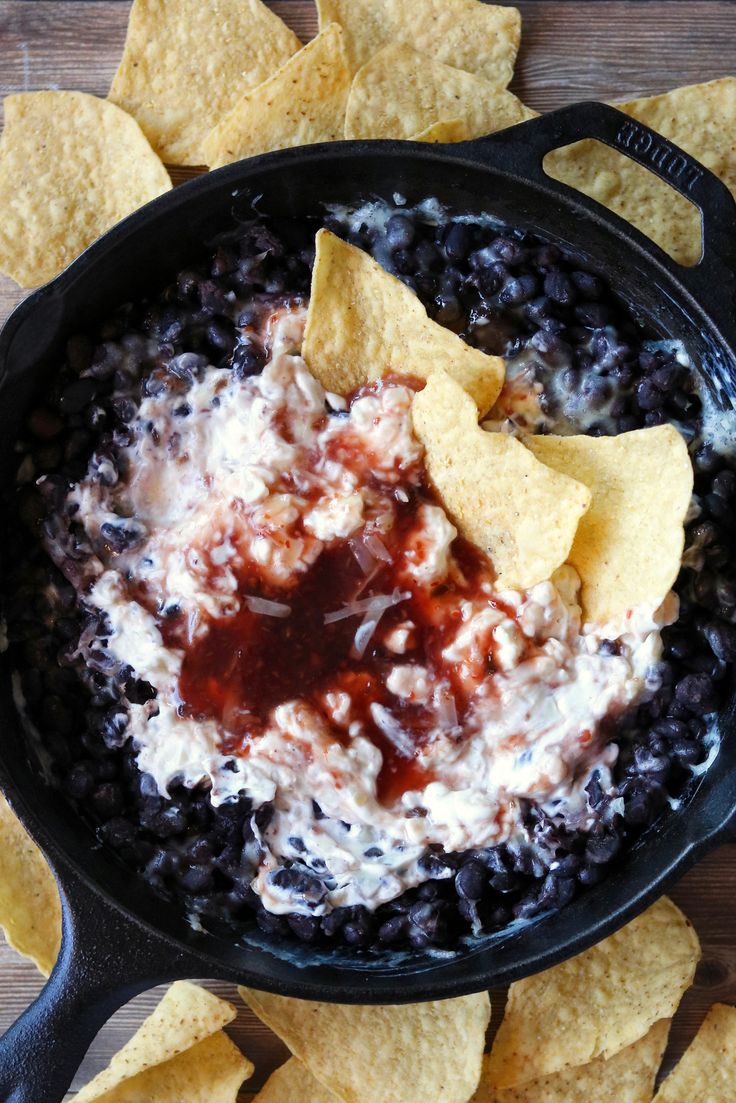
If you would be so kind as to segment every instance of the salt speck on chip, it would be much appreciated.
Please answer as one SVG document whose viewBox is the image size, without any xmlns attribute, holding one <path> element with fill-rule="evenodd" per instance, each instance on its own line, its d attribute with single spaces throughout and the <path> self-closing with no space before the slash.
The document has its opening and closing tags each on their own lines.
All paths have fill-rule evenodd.
<svg viewBox="0 0 736 1103">
<path fill-rule="evenodd" d="M 496 1088 L 514 1087 L 601 1058 L 609 1059 L 643 1037 L 659 1019 L 670 1018 L 693 980 L 700 953 L 699 941 L 689 921 L 669 899 L 665 897 L 613 935 L 562 964 L 511 985 L 505 1014 L 484 1067 L 484 1081 Z"/>
<path fill-rule="evenodd" d="M 346 104 L 351 81 L 343 43 L 343 31 L 337 23 L 328 26 L 313 40 L 290 58 L 272 77 L 245 94 L 228 115 L 218 123 L 202 142 L 204 160 L 212 169 L 239 159 L 278 149 L 338 140 L 343 137 Z"/>
<path fill-rule="evenodd" d="M 245 91 L 262 83 L 302 47 L 297 37 L 261 0 L 133 0 L 123 56 L 107 97 L 134 116 L 160 156 L 170 164 L 193 165 L 203 164 L 202 141 L 215 124 L 233 108 Z"/>
<path fill-rule="evenodd" d="M 489 410 L 503 386 L 505 367 L 503 360 L 470 347 L 455 334 L 430 319 L 417 296 L 399 280 L 384 270 L 369 254 L 349 244 L 323 228 L 316 234 L 316 253 L 302 354 L 312 373 L 327 391 L 345 395 L 366 383 L 391 373 L 426 378 L 432 369 L 443 368 L 471 394 L 481 413 Z"/>
<path fill-rule="evenodd" d="M 678 576 L 684 545 L 684 521 L 692 497 L 693 471 L 684 439 L 673 425 L 662 425 L 609 437 L 537 435 L 524 438 L 524 443 L 540 461 L 588 486 L 592 494 L 591 506 L 581 521 L 568 559 L 582 580 L 582 603 L 585 620 L 602 624 L 626 615 L 627 611 L 642 607 L 654 611 L 661 603 Z"/>
<path fill-rule="evenodd" d="M 497 84 L 506 86 L 511 79 L 521 34 L 521 17 L 517 8 L 483 3 L 478 0 L 317 0 L 320 29 L 335 20 L 344 27 L 351 69 L 354 73 L 385 45 L 399 42 L 453 67 L 482 75 Z"/>
<path fill-rule="evenodd" d="M 527 588 L 550 578 L 555 569 L 567 560 L 579 521 L 590 503 L 590 492 L 585 485 L 542 464 L 517 440 L 505 433 L 488 433 L 478 426 L 477 412 L 471 398 L 446 372 L 434 371 L 423 390 L 414 397 L 412 410 L 414 431 L 424 447 L 427 472 L 444 505 L 460 532 L 490 556 L 501 588 Z"/>
<path fill-rule="evenodd" d="M 236 1010 L 232 1004 L 189 982 L 179 980 L 170 987 L 152 1014 L 144 1021 L 130 1040 L 112 1059 L 109 1065 L 74 1097 L 81 1103 L 90 1103 L 98 1099 L 108 1103 L 178 1103 L 185 1098 L 188 1103 L 235 1103 L 240 1086 L 253 1072 L 253 1065 L 228 1038 L 221 1028 L 235 1018 Z"/>
<path fill-rule="evenodd" d="M 49 975 L 57 958 L 61 940 L 61 907 L 56 881 L 43 855 L 13 812 L 4 797 L 0 794 L 0 925 L 4 930 L 7 942 L 20 953 L 32 959 L 45 976 Z"/>
<path fill-rule="evenodd" d="M 534 113 L 503 87 L 484 78 L 447 65 L 407 45 L 397 43 L 386 46 L 361 68 L 355 76 L 348 99 L 345 126 L 345 137 L 351 139 L 410 138 L 443 118 L 461 120 L 469 138 L 490 134 L 533 117 Z"/>
<path fill-rule="evenodd" d="M 648 170 L 607 146 L 592 140 L 585 140 L 555 151 L 545 158 L 545 170 L 553 177 L 585 193 L 624 218 L 650 237 L 681 264 L 692 265 L 698 261 L 701 251 L 701 216 L 692 204 Z M 736 197 L 736 77 L 729 76 L 710 82 L 677 88 L 663 94 L 616 104 L 617 108 L 656 131 L 701 162 L 723 181 Z"/>
<path fill-rule="evenodd" d="M 23 287 L 33 287 L 52 279 L 97 238 L 137 208 L 172 188 L 168 174 L 135 120 L 110 102 L 81 92 L 41 91 L 10 95 L 4 100 L 5 124 L 0 145 L 0 269 Z"/>
<path fill-rule="evenodd" d="M 655 1023 L 644 1037 L 607 1059 L 599 1057 L 589 1063 L 555 1073 L 516 1087 L 496 1089 L 487 1082 L 484 1069 L 478 1089 L 470 1103 L 593 1103 L 648 1103 L 652 1097 L 656 1077 L 668 1039 L 670 1019 L 662 1019 Z M 267 1103 L 280 1103 L 275 1097 Z"/>
<path fill-rule="evenodd" d="M 491 1004 L 486 993 L 446 1000 L 399 1006 L 370 1006 L 327 1004 L 282 997 L 240 987 L 240 994 L 262 1021 L 278 1034 L 313 1077 L 345 1103 L 452 1103 L 466 1103 L 478 1084 Z"/>
<path fill-rule="evenodd" d="M 707 1014 L 696 1036 L 675 1068 L 664 1081 L 654 1099 L 654 1103 L 736 1103 L 736 1007 L 715 1003 Z"/>
</svg>

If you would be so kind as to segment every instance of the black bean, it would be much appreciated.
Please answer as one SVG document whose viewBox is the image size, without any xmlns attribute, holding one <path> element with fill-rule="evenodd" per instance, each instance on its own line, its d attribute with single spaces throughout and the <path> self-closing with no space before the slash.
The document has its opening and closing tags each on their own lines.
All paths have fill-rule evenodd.
<svg viewBox="0 0 736 1103">
<path fill-rule="evenodd" d="M 544 283 L 544 293 L 554 302 L 564 306 L 572 305 L 577 298 L 574 287 L 568 275 L 562 271 L 551 271 L 545 276 Z"/>
<path fill-rule="evenodd" d="M 481 899 L 487 883 L 487 871 L 483 864 L 476 859 L 471 859 L 462 865 L 455 878 L 455 885 L 458 895 L 469 901 L 477 901 Z"/>
<path fill-rule="evenodd" d="M 390 944 L 396 942 L 406 934 L 408 923 L 408 919 L 406 915 L 396 915 L 388 919 L 379 926 L 377 934 L 379 941 L 386 944 Z"/>
<path fill-rule="evenodd" d="M 119 785 L 111 782 L 107 782 L 98 786 L 91 794 L 91 801 L 97 815 L 104 819 L 108 819 L 119 814 L 122 810 L 124 802 L 123 794 Z"/>
<path fill-rule="evenodd" d="M 320 921 L 316 917 L 297 913 L 293 913 L 287 916 L 287 921 L 290 928 L 297 937 L 302 941 L 310 943 L 316 940 L 320 932 Z"/>
<path fill-rule="evenodd" d="M 397 213 L 391 216 L 386 225 L 386 239 L 391 249 L 407 249 L 413 244 L 415 237 L 415 227 L 413 221 L 405 215 Z"/>
<path fill-rule="evenodd" d="M 677 702 L 696 715 L 704 715 L 712 711 L 716 706 L 716 698 L 711 678 L 704 674 L 688 674 L 678 682 L 675 691 L 675 697 Z"/>
<path fill-rule="evenodd" d="M 736 628 L 721 622 L 712 622 L 705 627 L 704 635 L 711 649 L 718 660 L 725 662 L 736 662 Z"/>
<path fill-rule="evenodd" d="M 93 378 L 83 378 L 75 380 L 66 386 L 60 395 L 59 406 L 63 415 L 80 413 L 96 396 L 98 384 Z"/>
</svg>

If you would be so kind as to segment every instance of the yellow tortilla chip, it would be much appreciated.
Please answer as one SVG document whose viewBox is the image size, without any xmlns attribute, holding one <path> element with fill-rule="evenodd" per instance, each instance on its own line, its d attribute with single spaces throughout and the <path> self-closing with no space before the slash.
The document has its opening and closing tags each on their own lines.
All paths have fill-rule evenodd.
<svg viewBox="0 0 736 1103">
<path fill-rule="evenodd" d="M 59 895 L 55 879 L 41 852 L 10 808 L 4 797 L 0 793 L 0 924 L 3 928 L 7 941 L 15 950 L 33 960 L 43 975 L 49 975 L 57 958 L 61 940 L 61 908 Z"/>
<path fill-rule="evenodd" d="M 130 1040 L 112 1059 L 109 1066 L 80 1091 L 75 1098 L 79 1103 L 100 1099 L 120 1101 L 129 1097 L 115 1094 L 122 1085 L 152 1073 L 154 1069 L 181 1059 L 181 1055 L 196 1048 L 206 1040 L 211 1042 L 221 1028 L 235 1018 L 236 1010 L 232 1004 L 189 982 L 181 981 L 172 984 L 152 1014 L 144 1021 Z M 244 1070 L 241 1080 L 253 1073 L 250 1063 L 238 1053 L 240 1062 L 236 1068 Z M 227 1064 L 231 1077 L 236 1066 L 234 1060 L 228 1060 Z M 221 1041 L 216 1044 L 220 1052 L 225 1048 Z"/>
<path fill-rule="evenodd" d="M 244 96 L 227 116 L 207 135 L 202 144 L 203 156 L 210 168 L 216 168 L 236 160 L 272 150 L 342 139 L 346 104 L 351 81 L 343 44 L 343 32 L 337 23 L 330 25 L 298 53 L 292 56 L 273 76 Z"/>
<path fill-rule="evenodd" d="M 484 1069 L 484 1081 L 495 1088 L 515 1087 L 603 1057 L 607 1060 L 645 1036 L 655 1022 L 672 1016 L 684 992 L 692 983 L 700 953 L 698 939 L 688 920 L 668 898 L 663 898 L 615 934 L 560 965 L 511 985 L 504 1017 Z"/>
<path fill-rule="evenodd" d="M 221 1029 L 191 1048 L 166 1061 L 151 1067 L 123 1081 L 111 1090 L 84 1096 L 88 1100 L 95 1099 L 107 1103 L 196 1103 L 235 1103 L 242 1083 L 253 1074 L 253 1066 Z M 87 1092 L 91 1084 L 82 1091 Z"/>
<path fill-rule="evenodd" d="M 316 1079 L 298 1059 L 292 1057 L 273 1072 L 261 1090 L 252 1103 L 338 1103 L 338 1097 Z"/>
<path fill-rule="evenodd" d="M 401 1006 L 370 1006 L 326 1004 L 287 998 L 240 988 L 240 994 L 262 1021 L 278 1034 L 314 1077 L 345 1103 L 446 1103 L 466 1103 L 478 1084 L 486 1031 L 490 1016 L 490 1002 L 486 993 L 453 999 Z"/>
<path fill-rule="evenodd" d="M 215 124 L 233 109 L 245 91 L 264 82 L 302 46 L 297 37 L 261 0 L 133 0 L 123 56 L 107 97 L 134 116 L 160 156 L 170 164 L 203 164 L 202 141 Z"/>
<path fill-rule="evenodd" d="M 354 73 L 386 45 L 396 43 L 407 45 L 448 65 L 481 75 L 498 85 L 505 86 L 511 79 L 520 40 L 521 20 L 518 10 L 512 7 L 492 5 L 473 0 L 317 0 L 320 29 L 335 20 L 344 27 L 351 69 Z"/>
<path fill-rule="evenodd" d="M 396 44 L 385 47 L 360 69 L 354 78 L 347 104 L 345 138 L 409 138 L 443 117 L 461 119 L 470 138 L 492 133 L 533 117 L 534 113 L 503 87 L 470 73 L 451 67 L 421 53 L 407 45 Z"/>
<path fill-rule="evenodd" d="M 607 1060 L 601 1057 L 587 1064 L 553 1074 L 518 1087 L 495 1089 L 487 1083 L 483 1071 L 478 1089 L 470 1103 L 593 1103 L 650 1103 L 657 1074 L 667 1042 L 670 1024 L 670 1019 L 662 1019 L 654 1025 L 644 1037 Z M 268 1103 L 281 1103 L 275 1098 Z"/>
<path fill-rule="evenodd" d="M 694 206 L 647 170 L 600 143 L 588 140 L 558 150 L 546 156 L 544 166 L 550 175 L 582 191 L 626 219 L 652 239 L 681 264 L 692 265 L 698 261 L 701 251 L 700 215 Z M 711 82 L 679 88 L 661 95 L 639 99 L 616 105 L 622 111 L 655 130 L 700 161 L 720 178 L 736 197 L 736 77 L 725 77 Z"/>
<path fill-rule="evenodd" d="M 437 121 L 416 134 L 411 136 L 411 140 L 433 143 L 451 143 L 467 140 L 470 136 L 468 128 L 463 120 L 459 118 Z"/>
<path fill-rule="evenodd" d="M 502 390 L 505 367 L 502 358 L 490 356 L 465 344 L 457 335 L 428 318 L 422 303 L 409 288 L 382 268 L 371 256 L 323 229 L 316 234 L 316 253 L 302 354 L 313 374 L 329 392 L 345 394 L 372 380 L 391 373 L 426 378 L 434 369 L 443 368 L 471 394 L 481 413 L 488 410 Z"/>
<path fill-rule="evenodd" d="M 586 486 L 539 463 L 521 443 L 506 433 L 491 433 L 480 429 L 472 400 L 446 372 L 435 372 L 413 402 L 413 429 L 425 448 L 425 463 L 430 478 L 460 532 L 489 554 L 501 587 L 524 589 L 548 578 L 567 559 L 579 521 L 590 503 L 590 493 Z"/>
<path fill-rule="evenodd" d="M 711 1007 L 696 1036 L 675 1068 L 663 1082 L 653 1103 L 736 1103 L 736 1008 L 716 1003 Z"/>
<path fill-rule="evenodd" d="M 684 545 L 684 521 L 692 495 L 693 471 L 684 440 L 672 425 L 664 425 L 609 437 L 571 436 L 527 436 L 524 443 L 542 463 L 585 484 L 592 492 L 591 506 L 581 521 L 568 559 L 582 579 L 582 602 L 585 620 L 600 623 L 618 619 L 640 606 L 655 611 L 678 576 Z"/>
<path fill-rule="evenodd" d="M 131 212 L 172 187 L 168 175 L 135 121 L 111 103 L 80 92 L 44 91 L 7 96 L 4 102 L 5 124 L 0 146 L 0 269 L 23 287 L 36 286 L 53 278 L 94 240 Z"/>
</svg>

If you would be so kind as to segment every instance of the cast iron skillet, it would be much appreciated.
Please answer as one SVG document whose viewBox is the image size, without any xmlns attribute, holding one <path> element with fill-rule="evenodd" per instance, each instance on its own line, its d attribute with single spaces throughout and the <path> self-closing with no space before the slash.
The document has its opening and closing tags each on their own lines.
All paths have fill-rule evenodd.
<svg viewBox="0 0 736 1103">
<path fill-rule="evenodd" d="M 401 192 L 410 203 L 432 195 L 457 210 L 491 211 L 505 221 L 552 237 L 596 267 L 635 309 L 665 335 L 682 338 L 723 407 L 736 405 L 736 210 L 727 188 L 700 165 L 656 134 L 611 108 L 589 102 L 564 109 L 484 139 L 452 146 L 381 142 L 351 142 L 284 151 L 242 162 L 202 177 L 153 202 L 105 235 L 54 281 L 31 296 L 15 311 L 0 337 L 0 459 L 6 486 L 13 469 L 12 444 L 34 391 L 60 358 L 65 337 L 114 306 L 169 278 L 211 237 L 228 227 L 233 209 L 257 199 L 261 209 L 296 216 L 321 213 L 322 204 Z M 13 708 L 8 668 L 0 674 L 0 784 L 17 813 L 43 848 L 58 878 L 63 908 L 63 942 L 56 968 L 39 998 L 0 1041 L 0 1099 L 21 1103 L 53 1103 L 60 1100 L 96 1031 L 117 1007 L 144 988 L 179 977 L 221 978 L 292 996 L 339 1002 L 404 1002 L 454 996 L 500 984 L 549 966 L 590 945 L 636 915 L 706 851 L 725 839 L 736 821 L 736 726 L 733 697 L 719 720 L 726 742 L 684 807 L 649 831 L 606 881 L 561 911 L 486 937 L 454 957 L 388 953 L 375 959 L 300 945 L 280 946 L 258 931 L 235 944 L 226 934 L 195 932 L 174 907 L 168 907 L 96 845 L 90 830 L 41 778 Z M 631 227 L 582 195 L 547 178 L 541 166 L 545 153 L 583 137 L 601 139 L 659 175 L 702 210 L 704 257 L 694 268 L 682 268 Z"/>
</svg>

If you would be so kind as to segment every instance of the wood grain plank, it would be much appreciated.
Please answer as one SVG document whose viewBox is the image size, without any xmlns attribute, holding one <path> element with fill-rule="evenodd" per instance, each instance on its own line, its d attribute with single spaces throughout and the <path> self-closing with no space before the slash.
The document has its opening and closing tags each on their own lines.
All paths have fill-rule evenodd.
<svg viewBox="0 0 736 1103">
<path fill-rule="evenodd" d="M 615 101 L 726 75 L 736 52 L 736 4 L 728 0 L 522 0 L 523 30 L 522 48 L 512 89 L 531 106 L 544 111 L 580 99 L 597 98 Z M 129 4 L 126 0 L 0 0 L 0 94 L 48 87 L 75 88 L 104 96 L 115 70 L 123 44 Z M 687 994 L 675 1019 L 665 1064 L 668 1069 L 690 1040 L 712 1001 L 736 1002 L 736 845 L 728 845 L 707 858 L 677 886 L 671 895 L 692 919 L 703 943 L 703 956 L 694 987 Z M 233 987 L 214 983 L 207 986 L 242 1007 L 229 1033 L 257 1065 L 257 1073 L 240 1099 L 247 1100 L 285 1055 L 284 1046 L 240 1004 Z M 75 1079 L 76 1089 L 104 1066 L 160 998 L 159 989 L 141 995 L 118 1012 L 98 1035 Z M 4 1031 L 41 988 L 42 980 L 33 967 L 0 941 L 0 1029 Z M 273 0 L 271 6 L 306 41 L 317 31 L 312 0 Z M 9 280 L 0 279 L 0 325 L 22 294 Z M 502 1015 L 504 993 L 494 993 L 493 1029 Z M 185 170 L 175 170 L 175 183 L 191 175 Z"/>
</svg>

